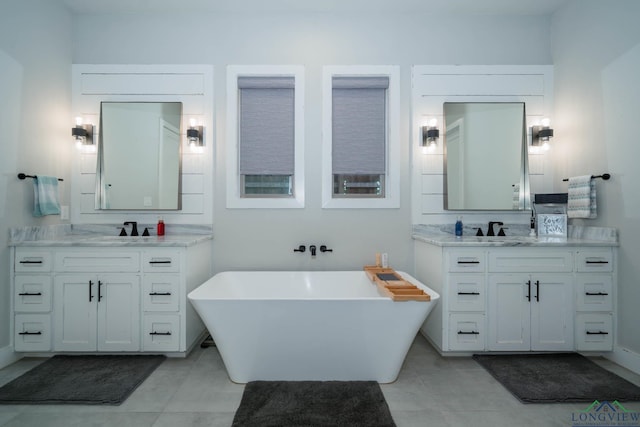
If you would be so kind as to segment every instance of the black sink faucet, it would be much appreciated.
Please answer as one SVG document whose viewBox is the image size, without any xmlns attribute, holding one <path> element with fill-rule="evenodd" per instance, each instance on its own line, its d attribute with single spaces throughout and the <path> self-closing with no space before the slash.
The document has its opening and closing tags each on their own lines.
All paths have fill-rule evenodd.
<svg viewBox="0 0 640 427">
<path fill-rule="evenodd" d="M 311 245 L 309 248 L 311 252 L 311 256 L 314 257 L 316 256 L 316 249 L 317 249 L 315 245 Z"/>
<path fill-rule="evenodd" d="M 124 222 L 124 224 L 125 226 L 130 224 L 132 225 L 132 229 L 130 235 L 131 236 L 139 236 L 139 234 L 137 228 L 137 222 L 133 221 L 126 221 L 128 222 Z"/>
<path fill-rule="evenodd" d="M 496 225 L 502 226 L 503 224 L 503 222 L 495 221 L 491 221 L 488 223 L 488 227 L 487 236 L 495 236 L 494 229 L 493 231 L 493 226 Z"/>
</svg>

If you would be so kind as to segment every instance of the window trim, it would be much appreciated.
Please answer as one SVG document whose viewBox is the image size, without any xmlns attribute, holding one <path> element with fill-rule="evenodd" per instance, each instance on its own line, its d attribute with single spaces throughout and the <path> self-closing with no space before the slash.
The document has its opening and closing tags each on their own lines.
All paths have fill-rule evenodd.
<svg viewBox="0 0 640 427">
<path fill-rule="evenodd" d="M 322 207 L 328 209 L 351 208 L 355 209 L 362 208 L 383 209 L 400 207 L 400 140 L 399 125 L 400 103 L 400 77 L 399 66 L 371 65 L 361 66 L 323 66 L 322 105 L 323 116 L 322 121 Z M 387 90 L 387 125 L 385 189 L 385 196 L 376 198 L 350 197 L 333 197 L 332 148 L 332 80 L 334 76 L 354 77 L 371 76 L 383 76 L 389 78 L 389 86 Z"/>
<path fill-rule="evenodd" d="M 267 208 L 305 208 L 304 177 L 304 67 L 299 65 L 228 65 L 227 70 L 227 107 L 226 134 L 227 138 L 226 169 L 226 208 Z M 294 103 L 294 113 L 295 117 L 294 130 L 294 174 L 293 179 L 294 197 L 241 197 L 241 178 L 239 172 L 238 110 L 239 106 L 239 100 L 238 77 L 245 76 L 286 77 L 294 77 L 295 82 Z"/>
</svg>

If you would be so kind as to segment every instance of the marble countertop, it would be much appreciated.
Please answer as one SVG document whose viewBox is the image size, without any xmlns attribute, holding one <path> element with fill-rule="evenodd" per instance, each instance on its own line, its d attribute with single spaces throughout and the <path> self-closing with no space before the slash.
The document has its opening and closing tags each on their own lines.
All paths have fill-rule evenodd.
<svg viewBox="0 0 640 427">
<path fill-rule="evenodd" d="M 195 245 L 201 242 L 214 239 L 210 228 L 199 226 L 181 226 L 167 227 L 165 236 L 119 236 L 114 231 L 120 230 L 121 226 L 109 225 L 57 225 L 59 226 L 35 227 L 23 227 L 11 229 L 10 234 L 9 246 L 22 247 L 51 247 L 55 246 L 76 247 L 141 247 L 145 246 L 162 247 L 186 247 Z M 144 225 L 138 225 L 139 229 L 144 230 Z"/>
<path fill-rule="evenodd" d="M 486 236 L 478 237 L 472 234 L 457 237 L 449 230 L 450 226 L 417 225 L 413 227 L 412 239 L 438 246 L 446 246 L 469 247 L 475 246 L 490 247 L 505 247 L 524 246 L 528 247 L 565 246 L 598 246 L 605 247 L 618 246 L 617 229 L 606 227 L 575 227 L 569 226 L 567 237 L 561 236 L 538 236 L 534 237 L 524 234 L 516 234 L 508 236 Z M 518 229 L 513 226 L 509 228 Z"/>
</svg>

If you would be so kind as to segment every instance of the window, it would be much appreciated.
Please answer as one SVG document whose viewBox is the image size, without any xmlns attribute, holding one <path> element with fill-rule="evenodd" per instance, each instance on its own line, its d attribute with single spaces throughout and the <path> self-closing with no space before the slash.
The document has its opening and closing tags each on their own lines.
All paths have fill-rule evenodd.
<svg viewBox="0 0 640 427">
<path fill-rule="evenodd" d="M 291 208 L 304 207 L 303 152 L 302 67 L 254 66 L 237 66 L 228 68 L 228 134 L 229 148 L 228 155 L 227 206 L 233 208 Z"/>
<path fill-rule="evenodd" d="M 399 154 L 398 119 L 398 67 L 378 66 L 346 67 L 325 67 L 324 77 L 323 128 L 323 208 L 399 208 L 399 175 L 398 158 Z"/>
</svg>

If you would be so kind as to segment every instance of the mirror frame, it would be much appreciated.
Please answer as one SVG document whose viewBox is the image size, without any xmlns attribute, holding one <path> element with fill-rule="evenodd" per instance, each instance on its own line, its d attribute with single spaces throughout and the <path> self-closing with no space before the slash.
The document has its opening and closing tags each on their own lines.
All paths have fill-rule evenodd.
<svg viewBox="0 0 640 427">
<path fill-rule="evenodd" d="M 528 163 L 528 139 L 526 121 L 526 102 L 502 102 L 496 101 L 494 102 L 445 102 L 443 105 L 443 120 L 444 124 L 443 153 L 443 206 L 445 211 L 494 211 L 517 212 L 531 209 L 529 168 Z M 471 207 L 455 208 L 449 206 L 448 177 L 447 146 L 447 131 L 446 104 L 489 105 L 499 104 L 522 105 L 522 129 L 521 146 L 519 159 L 514 159 L 514 161 L 520 160 L 520 168 L 518 184 L 520 190 L 518 194 L 517 208 L 510 209 L 501 207 L 496 208 L 486 207 L 477 208 Z M 512 199 L 513 206 L 515 206 L 515 199 Z"/>
<path fill-rule="evenodd" d="M 100 126 L 96 167 L 95 209 L 103 211 L 126 211 L 130 210 L 139 211 L 178 211 L 182 209 L 182 117 L 183 106 L 182 102 L 176 101 L 157 102 L 151 101 L 102 101 L 100 104 Z M 179 105 L 179 125 L 177 130 L 178 140 L 177 165 L 177 181 L 176 202 L 174 207 L 165 208 L 161 207 L 146 207 L 142 206 L 128 207 L 107 207 L 108 203 L 105 194 L 105 188 L 108 184 L 105 182 L 106 176 L 105 166 L 104 162 L 105 158 L 104 137 L 104 113 L 103 109 L 106 104 L 136 104 L 140 105 L 155 104 L 174 104 Z M 134 121 L 126 124 L 133 127 L 138 126 L 138 122 Z M 133 141 L 127 140 L 124 144 L 133 143 Z M 137 160 L 139 161 L 144 156 L 138 156 Z M 133 175 L 130 179 L 136 179 Z"/>
</svg>

